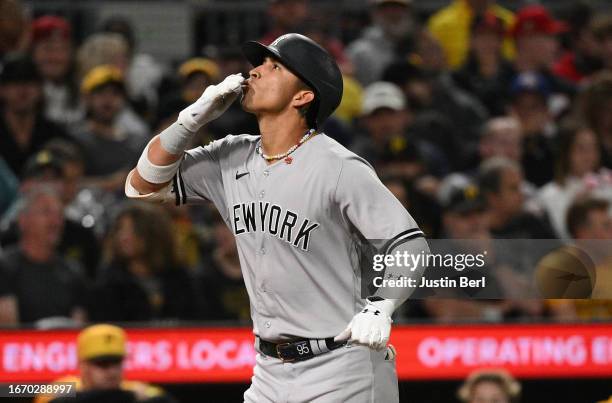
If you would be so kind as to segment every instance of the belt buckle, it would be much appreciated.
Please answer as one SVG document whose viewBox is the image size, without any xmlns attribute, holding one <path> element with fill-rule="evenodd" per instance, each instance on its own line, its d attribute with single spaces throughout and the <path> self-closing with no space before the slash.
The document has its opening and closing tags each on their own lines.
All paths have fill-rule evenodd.
<svg viewBox="0 0 612 403">
<path fill-rule="evenodd" d="M 293 343 L 287 342 L 285 343 L 280 343 L 276 345 L 276 350 L 278 357 L 283 363 L 288 362 L 292 362 L 296 360 L 296 358 L 292 358 L 288 359 L 283 358 L 280 351 L 280 348 L 282 348 L 290 346 Z"/>
</svg>

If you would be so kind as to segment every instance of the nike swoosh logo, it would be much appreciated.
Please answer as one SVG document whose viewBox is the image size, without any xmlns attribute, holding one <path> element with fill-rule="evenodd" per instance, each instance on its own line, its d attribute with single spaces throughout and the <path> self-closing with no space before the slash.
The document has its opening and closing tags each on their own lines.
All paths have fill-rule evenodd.
<svg viewBox="0 0 612 403">
<path fill-rule="evenodd" d="M 237 170 L 235 178 L 237 179 L 235 180 L 237 180 L 244 176 L 249 174 L 249 172 L 240 173 L 240 175 Z"/>
</svg>

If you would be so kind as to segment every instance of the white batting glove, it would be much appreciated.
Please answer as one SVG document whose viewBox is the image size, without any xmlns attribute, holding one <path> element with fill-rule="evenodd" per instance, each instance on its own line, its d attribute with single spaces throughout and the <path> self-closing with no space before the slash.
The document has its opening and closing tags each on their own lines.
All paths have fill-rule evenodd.
<svg viewBox="0 0 612 403">
<path fill-rule="evenodd" d="M 229 107 L 238 97 L 242 92 L 241 85 L 245 79 L 240 73 L 227 76 L 222 82 L 216 85 L 208 86 L 198 100 L 180 112 L 177 122 L 191 132 L 195 132 L 207 123 L 215 119 L 225 112 Z"/>
<path fill-rule="evenodd" d="M 334 338 L 334 341 L 341 341 L 346 340 L 351 343 L 364 345 L 377 350 L 385 348 L 389 340 L 392 320 L 391 316 L 395 308 L 394 303 L 390 300 L 383 300 L 379 301 L 369 301 L 361 311 L 355 315 L 344 331 L 343 331 Z"/>
</svg>

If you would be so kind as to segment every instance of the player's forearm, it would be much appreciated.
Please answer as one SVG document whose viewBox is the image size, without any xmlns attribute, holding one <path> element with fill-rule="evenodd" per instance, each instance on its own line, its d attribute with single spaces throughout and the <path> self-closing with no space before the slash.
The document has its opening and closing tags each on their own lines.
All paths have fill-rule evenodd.
<svg viewBox="0 0 612 403">
<path fill-rule="evenodd" d="M 174 123 L 152 139 L 144 150 L 140 158 L 137 166 L 130 177 L 130 183 L 133 188 L 141 194 L 146 194 L 158 191 L 166 186 L 170 181 L 178 169 L 184 150 L 194 134 L 178 123 Z"/>
<path fill-rule="evenodd" d="M 149 160 L 154 164 L 163 166 L 170 165 L 175 162 L 182 157 L 182 152 L 177 153 L 179 154 L 174 154 L 164 148 L 161 143 L 160 134 L 154 137 L 151 142 L 149 147 L 148 154 Z M 172 130 L 180 129 L 180 126 L 175 123 L 168 128 Z M 175 127 L 172 126 L 176 125 Z"/>
</svg>

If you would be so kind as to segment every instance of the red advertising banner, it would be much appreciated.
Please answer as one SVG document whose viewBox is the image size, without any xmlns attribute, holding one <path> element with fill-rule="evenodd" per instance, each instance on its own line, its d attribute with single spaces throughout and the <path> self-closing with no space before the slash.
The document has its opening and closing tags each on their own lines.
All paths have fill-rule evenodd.
<svg viewBox="0 0 612 403">
<path fill-rule="evenodd" d="M 443 327 L 419 327 L 395 329 L 391 337 L 391 343 L 396 345 L 398 351 L 397 366 L 399 379 L 445 379 L 462 378 L 476 368 L 505 368 L 519 378 L 588 377 L 612 377 L 612 324 L 592 325 L 556 325 L 540 324 L 536 325 L 482 325 Z"/>
<path fill-rule="evenodd" d="M 400 380 L 463 378 L 474 369 L 486 367 L 505 368 L 520 378 L 577 377 L 612 377 L 612 324 L 590 325 L 540 325 L 394 326 L 391 339 L 398 352 L 397 369 Z M 249 382 L 254 362 L 253 336 L 250 329 L 232 328 L 178 328 L 174 329 L 128 329 L 128 358 L 126 364 L 127 378 L 160 383 Z M 77 362 L 74 331 L 2 331 L 0 335 L 0 382 L 40 382 L 53 380 L 63 375 L 77 373 Z"/>
</svg>

